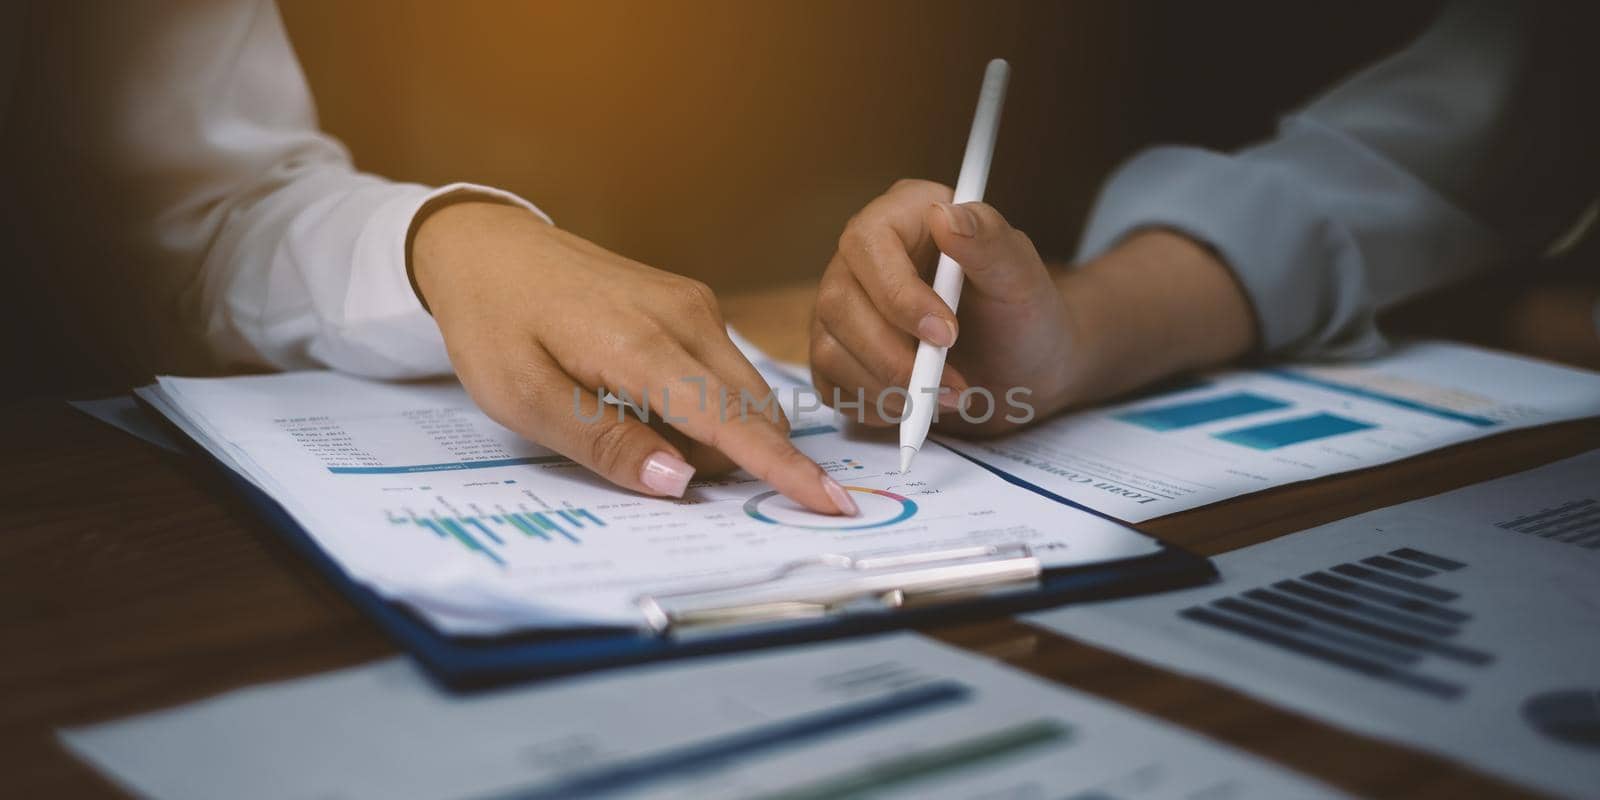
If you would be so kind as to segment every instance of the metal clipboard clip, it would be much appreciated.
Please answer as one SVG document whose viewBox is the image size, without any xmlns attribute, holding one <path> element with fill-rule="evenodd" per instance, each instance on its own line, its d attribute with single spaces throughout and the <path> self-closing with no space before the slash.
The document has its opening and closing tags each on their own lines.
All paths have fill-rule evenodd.
<svg viewBox="0 0 1600 800">
<path fill-rule="evenodd" d="M 661 635 L 677 635 L 689 629 L 770 623 L 851 613 L 871 613 L 1036 587 L 1043 568 L 1026 543 L 1000 545 L 977 545 L 937 550 L 859 556 L 827 554 L 786 564 L 766 575 L 724 584 L 642 595 L 636 601 L 650 629 Z"/>
</svg>

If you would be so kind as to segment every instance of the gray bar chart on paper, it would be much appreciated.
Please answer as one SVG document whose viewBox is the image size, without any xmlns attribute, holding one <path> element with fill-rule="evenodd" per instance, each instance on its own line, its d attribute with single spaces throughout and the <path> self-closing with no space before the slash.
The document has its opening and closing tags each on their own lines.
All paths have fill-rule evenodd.
<svg viewBox="0 0 1600 800">
<path fill-rule="evenodd" d="M 1471 615 L 1451 606 L 1460 595 L 1433 582 L 1437 576 L 1467 568 L 1467 564 L 1448 557 L 1411 548 L 1401 548 L 1252 589 L 1179 611 L 1181 618 L 1380 681 L 1445 700 L 1457 699 L 1467 691 L 1458 681 L 1435 676 L 1429 666 L 1445 661 L 1475 669 L 1494 662 L 1494 655 L 1456 641 L 1470 623 Z"/>
<path fill-rule="evenodd" d="M 1497 528 L 1590 549 L 1600 549 L 1600 500 L 1593 498 L 1584 498 L 1498 523 Z"/>
</svg>

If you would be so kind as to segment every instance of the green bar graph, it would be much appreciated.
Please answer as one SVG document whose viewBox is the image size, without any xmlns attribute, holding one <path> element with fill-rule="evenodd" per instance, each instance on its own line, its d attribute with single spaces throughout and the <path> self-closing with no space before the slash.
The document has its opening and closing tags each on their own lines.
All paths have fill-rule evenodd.
<svg viewBox="0 0 1600 800">
<path fill-rule="evenodd" d="M 442 539 L 454 541 L 475 554 L 480 554 L 500 566 L 506 566 L 505 554 L 526 543 L 554 544 L 558 543 L 583 544 L 582 539 L 573 531 L 607 527 L 599 515 L 581 507 L 541 511 L 515 511 L 501 510 L 491 515 L 479 512 L 468 514 L 451 511 L 449 517 L 441 513 L 387 512 L 387 519 L 393 525 L 425 530 Z"/>
<path fill-rule="evenodd" d="M 542 531 L 537 529 L 526 522 L 518 514 L 506 514 L 505 519 L 526 535 L 549 541 L 549 536 Z"/>
<path fill-rule="evenodd" d="M 1072 731 L 1066 726 L 1053 720 L 1040 719 L 977 736 L 948 745 L 891 758 L 809 784 L 761 796 L 769 800 L 805 800 L 876 795 L 912 782 L 932 779 L 936 775 L 976 767 L 985 762 L 1013 756 L 1023 751 L 1069 739 Z"/>
</svg>

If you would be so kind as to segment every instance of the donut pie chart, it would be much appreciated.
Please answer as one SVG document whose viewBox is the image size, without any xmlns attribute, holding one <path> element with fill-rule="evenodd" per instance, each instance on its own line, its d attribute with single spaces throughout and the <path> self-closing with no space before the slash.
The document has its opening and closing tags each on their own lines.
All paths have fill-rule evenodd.
<svg viewBox="0 0 1600 800">
<path fill-rule="evenodd" d="M 861 513 L 854 517 L 833 516 L 811 512 L 775 491 L 769 491 L 753 496 L 745 502 L 744 509 L 747 515 L 760 522 L 787 527 L 815 530 L 841 531 L 860 530 L 887 526 L 906 521 L 917 513 L 917 504 L 908 498 L 888 491 L 856 486 L 846 486 Z"/>
</svg>

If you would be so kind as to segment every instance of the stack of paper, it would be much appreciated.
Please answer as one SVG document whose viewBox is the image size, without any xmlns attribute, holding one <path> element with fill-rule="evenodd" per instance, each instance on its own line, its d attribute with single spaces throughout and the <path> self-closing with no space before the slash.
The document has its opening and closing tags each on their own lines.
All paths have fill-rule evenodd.
<svg viewBox="0 0 1600 800">
<path fill-rule="evenodd" d="M 247 689 L 190 706 L 63 733 L 66 746 L 137 794 L 167 798 L 365 798 L 782 797 L 1030 798 L 1043 797 L 1233 800 L 1334 797 L 1333 790 L 1247 755 L 1105 702 L 907 633 L 878 638 L 636 669 L 461 698 L 439 692 L 410 664 L 399 658 L 301 680 Z"/>
<path fill-rule="evenodd" d="M 811 515 L 743 472 L 694 483 L 682 501 L 653 499 L 616 489 L 559 455 L 523 440 L 485 417 L 456 382 L 391 384 L 320 372 L 213 379 L 164 378 L 141 394 L 217 457 L 275 498 L 354 579 L 414 608 L 444 632 L 488 634 L 516 629 L 641 624 L 640 596 L 755 579 L 789 564 L 827 554 L 863 556 L 944 550 L 967 545 L 1029 545 L 1047 569 L 1148 554 L 1159 544 L 1125 527 L 1016 487 L 949 451 L 929 447 L 911 476 L 900 475 L 892 430 L 873 435 L 843 425 L 810 394 L 803 375 L 739 341 L 790 416 L 795 444 L 849 488 L 863 512 L 859 519 Z M 998 469 L 1109 515 L 1135 521 L 1276 485 L 1375 464 L 1500 431 L 1600 413 L 1600 375 L 1450 344 L 1416 342 L 1383 359 L 1353 367 L 1300 366 L 1224 373 L 1105 409 L 1067 415 L 997 441 L 946 443 Z"/>
<path fill-rule="evenodd" d="M 1037 623 L 1165 667 L 1225 684 L 1273 703 L 1367 733 L 1459 758 L 1466 763 L 1559 794 L 1589 797 L 1600 787 L 1600 450 L 1541 468 L 1346 519 L 1222 556 L 1216 560 L 1225 580 L 1208 587 L 1047 612 L 1031 618 Z"/>
<path fill-rule="evenodd" d="M 1014 435 L 991 441 L 941 440 L 969 456 L 1115 518 L 1137 522 L 1281 485 L 1386 463 L 1454 444 L 1517 429 L 1600 414 L 1600 374 L 1446 342 L 1412 342 L 1377 360 L 1341 365 L 1292 364 L 1273 368 L 1219 372 L 1115 405 L 1061 416 Z"/>
<path fill-rule="evenodd" d="M 911 476 L 898 474 L 898 448 L 892 439 L 846 432 L 828 413 L 795 401 L 799 384 L 753 352 L 789 413 L 796 445 L 849 488 L 862 511 L 857 518 L 810 514 L 743 472 L 693 483 L 682 501 L 649 498 L 616 488 L 559 455 L 525 441 L 481 414 L 458 383 L 385 384 L 324 371 L 211 379 L 164 378 L 141 394 L 211 453 L 276 499 L 352 578 L 416 610 L 444 632 L 484 634 L 518 629 L 641 624 L 640 595 L 759 577 L 787 564 L 825 554 L 870 555 L 944 550 L 965 545 L 1028 544 L 1048 568 L 1142 555 L 1159 550 L 1159 543 L 1125 527 L 1017 488 L 953 453 L 930 447 Z"/>
</svg>

